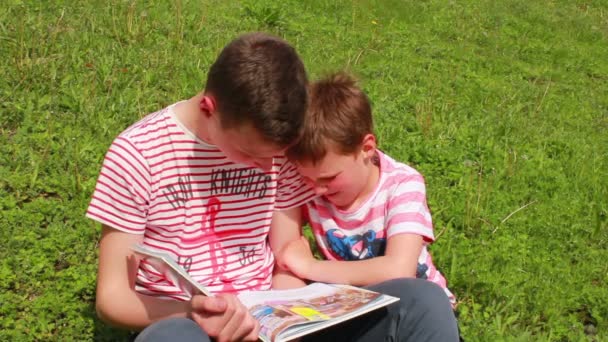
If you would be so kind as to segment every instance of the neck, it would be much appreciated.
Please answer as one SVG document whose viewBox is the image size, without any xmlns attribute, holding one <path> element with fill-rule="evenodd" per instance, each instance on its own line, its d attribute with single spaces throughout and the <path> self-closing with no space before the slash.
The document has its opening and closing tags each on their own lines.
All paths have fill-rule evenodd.
<svg viewBox="0 0 608 342">
<path fill-rule="evenodd" d="M 365 200 L 374 192 L 379 181 L 380 175 L 380 167 L 370 160 L 369 164 L 369 168 L 368 177 L 367 183 L 362 192 L 358 197 L 358 202 L 361 203 Z"/>
<path fill-rule="evenodd" d="M 369 198 L 369 197 L 375 190 L 380 178 L 380 168 L 379 163 L 377 163 L 373 160 L 370 159 L 367 165 L 367 180 L 365 185 L 362 190 L 357 196 L 355 200 L 352 203 L 345 207 L 339 209 L 346 210 L 350 210 L 359 206 L 365 201 Z"/>
<path fill-rule="evenodd" d="M 184 126 L 201 140 L 212 145 L 213 143 L 210 138 L 208 130 L 208 124 L 209 116 L 205 115 L 201 110 L 199 104 L 204 95 L 202 92 L 188 100 L 175 106 L 174 110 L 177 118 Z"/>
</svg>

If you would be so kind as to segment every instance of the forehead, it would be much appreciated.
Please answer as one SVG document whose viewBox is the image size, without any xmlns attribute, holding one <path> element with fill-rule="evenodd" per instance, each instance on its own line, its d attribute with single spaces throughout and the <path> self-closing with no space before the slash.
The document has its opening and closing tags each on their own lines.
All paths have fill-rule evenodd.
<svg viewBox="0 0 608 342">
<path fill-rule="evenodd" d="M 236 149 L 249 155 L 256 157 L 270 157 L 282 154 L 286 148 L 265 140 L 259 132 L 250 124 L 244 124 L 227 129 L 223 129 L 223 134 L 228 142 Z"/>
<path fill-rule="evenodd" d="M 298 170 L 303 174 L 310 176 L 321 177 L 332 176 L 342 171 L 347 168 L 352 167 L 352 163 L 354 160 L 354 156 L 336 153 L 333 149 L 329 149 L 325 157 L 316 163 L 310 161 L 300 162 L 297 163 Z"/>
</svg>

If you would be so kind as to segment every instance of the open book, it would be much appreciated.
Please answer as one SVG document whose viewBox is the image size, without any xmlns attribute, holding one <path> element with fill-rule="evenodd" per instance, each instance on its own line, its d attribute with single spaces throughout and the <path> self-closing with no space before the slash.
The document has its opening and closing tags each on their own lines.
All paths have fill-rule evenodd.
<svg viewBox="0 0 608 342">
<path fill-rule="evenodd" d="M 260 322 L 260 340 L 267 342 L 288 341 L 334 325 L 362 315 L 369 312 L 388 305 L 399 300 L 398 298 L 351 286 L 319 283 L 314 283 L 305 287 L 286 290 L 252 291 L 239 294 L 238 298 L 248 309 L 251 314 Z M 142 256 L 158 270 L 177 286 L 190 295 L 201 294 L 209 296 L 213 295 L 189 275 L 169 254 L 152 250 L 140 244 L 133 246 L 133 250 Z"/>
</svg>

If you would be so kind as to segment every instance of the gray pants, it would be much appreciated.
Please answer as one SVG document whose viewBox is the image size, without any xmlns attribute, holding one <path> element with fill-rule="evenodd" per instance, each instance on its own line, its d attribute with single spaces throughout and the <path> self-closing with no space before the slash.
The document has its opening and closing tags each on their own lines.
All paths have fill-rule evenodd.
<svg viewBox="0 0 608 342">
<path fill-rule="evenodd" d="M 356 319 L 351 320 L 309 336 L 303 341 L 326 341 L 330 342 L 349 341 L 379 341 L 391 342 L 398 341 L 459 341 L 457 322 L 446 294 L 439 286 L 426 280 L 413 278 L 406 278 L 387 281 L 376 285 L 368 286 L 368 289 L 400 298 L 400 301 L 382 309 L 377 310 Z"/>
<path fill-rule="evenodd" d="M 426 280 L 412 278 L 389 280 L 379 284 L 366 287 L 372 290 L 400 298 L 400 301 L 383 308 L 316 333 L 305 337 L 302 341 L 326 341 L 330 342 L 349 341 L 391 342 L 396 341 L 459 341 L 457 322 L 446 294 L 440 287 Z M 155 323 L 144 329 L 136 339 L 136 342 L 187 341 L 211 341 L 195 322 L 186 319 L 167 319 Z"/>
</svg>

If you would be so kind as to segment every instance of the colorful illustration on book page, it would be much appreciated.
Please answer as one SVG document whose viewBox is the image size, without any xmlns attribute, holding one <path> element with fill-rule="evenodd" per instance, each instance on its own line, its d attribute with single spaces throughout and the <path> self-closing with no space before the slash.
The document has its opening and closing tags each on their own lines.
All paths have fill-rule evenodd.
<svg viewBox="0 0 608 342">
<path fill-rule="evenodd" d="M 282 308 L 263 304 L 261 305 L 257 305 L 249 309 L 250 312 L 255 319 L 259 321 L 261 327 L 260 332 L 262 335 L 270 337 L 273 341 L 279 333 L 286 328 L 294 324 L 304 322 L 304 318 Z"/>
<path fill-rule="evenodd" d="M 378 293 L 367 291 L 362 291 L 358 289 L 340 288 L 333 294 L 328 296 L 322 296 L 313 298 L 306 300 L 307 307 L 313 307 L 318 311 L 329 317 L 337 317 L 343 314 L 357 309 L 365 305 L 379 296 Z"/>
<path fill-rule="evenodd" d="M 310 321 L 314 321 L 321 320 L 331 319 L 331 317 L 324 314 L 312 308 L 300 306 L 294 306 L 290 308 L 289 309 L 289 310 L 305 318 Z"/>
</svg>

